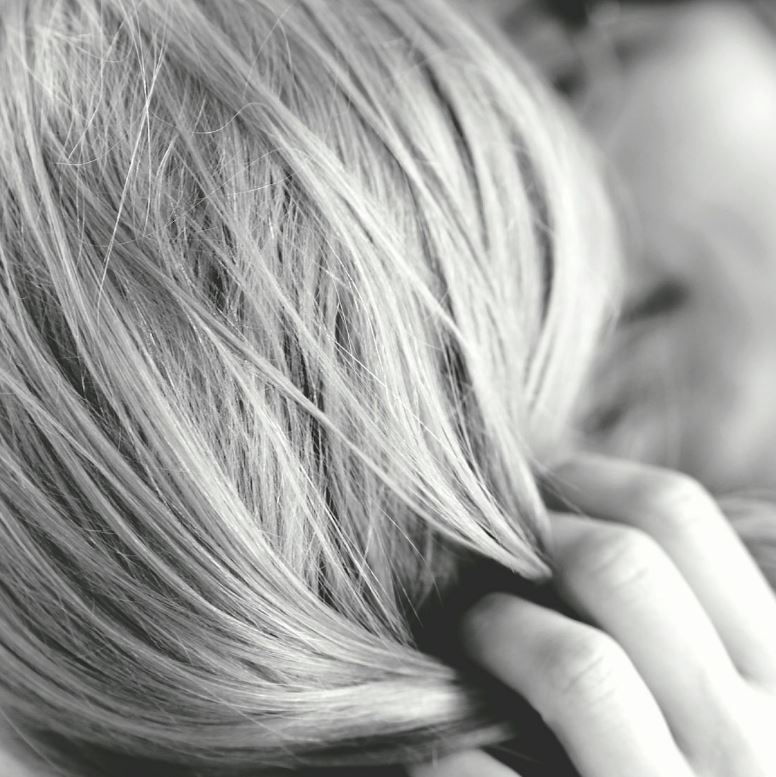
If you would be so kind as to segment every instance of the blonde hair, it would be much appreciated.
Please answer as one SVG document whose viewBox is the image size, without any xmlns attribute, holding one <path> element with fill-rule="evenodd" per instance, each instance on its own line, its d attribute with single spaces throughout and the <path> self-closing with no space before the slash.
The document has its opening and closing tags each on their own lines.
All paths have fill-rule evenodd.
<svg viewBox="0 0 776 777">
<path fill-rule="evenodd" d="M 476 554 L 531 579 L 549 573 L 542 542 L 545 522 L 536 476 L 565 443 L 574 402 L 607 307 L 615 244 L 606 201 L 584 144 L 529 69 L 438 0 L 157 0 L 33 0 L 5 4 L 0 29 L 0 708 L 16 729 L 54 759 L 70 748 L 229 774 L 272 767 L 400 762 L 437 745 L 493 739 L 474 689 L 454 669 L 417 649 L 410 614 L 453 579 L 462 558 Z"/>
</svg>

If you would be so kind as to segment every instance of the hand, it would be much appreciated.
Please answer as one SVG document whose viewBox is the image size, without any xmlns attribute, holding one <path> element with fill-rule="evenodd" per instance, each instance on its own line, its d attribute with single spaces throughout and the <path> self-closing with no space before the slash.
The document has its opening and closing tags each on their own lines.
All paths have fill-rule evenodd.
<svg viewBox="0 0 776 777">
<path fill-rule="evenodd" d="M 590 517 L 553 515 L 553 539 L 557 589 L 588 624 L 511 596 L 495 593 L 483 599 L 466 618 L 463 629 L 466 651 L 486 669 L 529 701 L 557 735 L 582 777 L 767 777 L 776 774 L 776 597 L 713 499 L 694 481 L 672 472 L 599 457 L 586 457 L 562 468 L 556 485 L 564 498 Z M 411 770 L 413 777 L 514 777 L 514 772 L 480 751 L 455 755 L 437 763 Z"/>
</svg>

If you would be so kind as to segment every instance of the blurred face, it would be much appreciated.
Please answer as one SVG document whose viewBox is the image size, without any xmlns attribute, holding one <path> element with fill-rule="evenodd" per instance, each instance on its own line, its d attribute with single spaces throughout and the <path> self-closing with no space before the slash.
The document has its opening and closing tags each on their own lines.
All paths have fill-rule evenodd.
<svg viewBox="0 0 776 777">
<path fill-rule="evenodd" d="M 580 98 L 579 111 L 623 181 L 625 202 L 635 223 L 630 261 L 630 312 L 602 371 L 602 384 L 606 386 L 610 428 L 602 428 L 604 444 L 689 471 L 717 489 L 776 486 L 776 187 L 776 42 L 757 17 L 735 4 L 702 3 L 650 14 L 637 10 L 621 19 L 622 65 L 607 89 L 590 86 L 588 99 Z M 627 408 L 618 421 L 616 408 Z"/>
<path fill-rule="evenodd" d="M 594 442 L 607 450 L 685 469 L 717 490 L 746 487 L 776 488 L 776 185 L 776 39 L 758 17 L 738 3 L 696 2 L 669 8 L 634 6 L 602 19 L 581 37 L 565 40 L 559 28 L 545 22 L 527 23 L 523 3 L 512 3 L 513 14 L 502 17 L 511 34 L 563 91 L 604 152 L 613 170 L 617 203 L 624 219 L 628 252 L 628 293 L 624 320 L 600 366 L 598 387 L 592 409 Z"/>
</svg>

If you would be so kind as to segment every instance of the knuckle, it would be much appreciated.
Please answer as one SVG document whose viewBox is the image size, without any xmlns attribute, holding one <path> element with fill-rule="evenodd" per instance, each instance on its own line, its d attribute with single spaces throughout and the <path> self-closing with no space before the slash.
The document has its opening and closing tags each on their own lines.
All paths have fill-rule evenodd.
<svg viewBox="0 0 776 777">
<path fill-rule="evenodd" d="M 698 481 L 681 473 L 661 471 L 644 479 L 640 486 L 637 501 L 640 511 L 644 516 L 659 528 L 665 527 L 675 530 L 686 530 L 691 529 L 708 515 L 709 510 L 715 509 L 715 504 L 711 496 Z"/>
<path fill-rule="evenodd" d="M 580 701 L 590 705 L 605 700 L 619 687 L 627 661 L 625 654 L 616 642 L 605 634 L 591 629 L 587 633 L 559 639 L 557 643 L 547 654 L 546 677 L 551 696 L 549 707 Z"/>
<path fill-rule="evenodd" d="M 629 589 L 637 587 L 650 577 L 656 567 L 664 561 L 662 552 L 658 544 L 648 535 L 639 529 L 618 528 L 608 528 L 578 547 L 576 562 L 577 573 L 598 587 Z"/>
</svg>

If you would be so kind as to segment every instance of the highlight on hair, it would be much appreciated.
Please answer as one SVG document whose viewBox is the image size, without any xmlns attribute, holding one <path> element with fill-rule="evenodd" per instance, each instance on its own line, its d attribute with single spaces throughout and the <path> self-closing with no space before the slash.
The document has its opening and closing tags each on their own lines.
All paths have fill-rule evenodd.
<svg viewBox="0 0 776 777">
<path fill-rule="evenodd" d="M 536 476 L 564 444 L 575 398 L 605 315 L 615 246 L 609 212 L 585 145 L 530 70 L 439 0 L 32 0 L 5 3 L 0 22 L 0 709 L 13 727 L 57 765 L 73 749 L 227 775 L 303 765 L 393 763 L 457 742 L 493 739 L 474 690 L 450 667 L 417 649 L 409 617 L 433 591 L 449 585 L 462 558 L 474 554 L 533 579 L 549 573 L 542 542 L 545 522 Z"/>
</svg>

